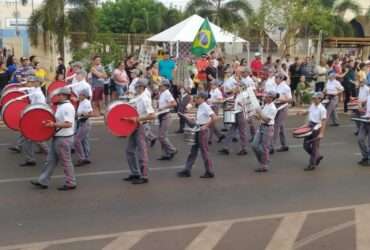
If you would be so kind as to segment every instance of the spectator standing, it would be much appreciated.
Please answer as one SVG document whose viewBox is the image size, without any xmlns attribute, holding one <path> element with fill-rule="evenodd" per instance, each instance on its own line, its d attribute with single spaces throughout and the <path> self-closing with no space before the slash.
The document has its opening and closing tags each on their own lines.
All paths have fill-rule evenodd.
<svg viewBox="0 0 370 250">
<path fill-rule="evenodd" d="M 93 58 L 91 72 L 91 83 L 93 91 L 93 101 L 94 113 L 97 115 L 103 115 L 102 111 L 101 106 L 103 100 L 104 88 L 105 81 L 107 77 L 107 75 L 101 62 L 101 57 L 99 56 L 94 56 Z"/>
<path fill-rule="evenodd" d="M 0 63 L 0 92 L 8 82 L 9 77 L 7 71 L 7 67 L 6 69 L 5 65 L 1 60 Z"/>
<path fill-rule="evenodd" d="M 350 102 L 351 98 L 352 97 L 356 97 L 356 73 L 354 67 L 354 62 L 352 61 L 350 61 L 346 68 L 343 79 L 344 95 L 344 111 L 345 113 L 348 112 L 348 103 Z"/>
<path fill-rule="evenodd" d="M 251 66 L 252 74 L 257 77 L 259 77 L 260 72 L 261 73 L 263 66 L 263 64 L 261 59 L 261 55 L 258 51 L 256 54 L 255 52 L 255 57 L 251 62 Z"/>
<path fill-rule="evenodd" d="M 58 60 L 58 65 L 56 71 L 57 76 L 59 74 L 63 74 L 65 79 L 66 73 L 66 68 L 64 64 L 64 59 L 61 57 L 59 57 Z"/>
<path fill-rule="evenodd" d="M 316 66 L 315 73 L 316 77 L 315 92 L 321 92 L 323 91 L 325 86 L 325 82 L 327 81 L 328 70 L 326 64 L 324 60 L 321 60 L 319 65 Z"/>
<path fill-rule="evenodd" d="M 176 64 L 175 62 L 170 56 L 168 52 L 166 52 L 165 51 L 163 60 L 159 61 L 158 67 L 159 71 L 159 75 L 169 81 L 171 85 L 170 90 L 174 98 L 177 99 L 177 90 L 175 85 L 174 87 L 173 77 L 174 79 L 174 73 L 176 68 Z"/>
<path fill-rule="evenodd" d="M 201 58 L 196 61 L 197 76 L 196 77 L 199 81 L 198 89 L 205 89 L 205 85 L 207 80 L 207 76 L 206 69 L 208 67 L 209 63 L 208 59 L 206 54 L 202 54 Z"/>
<path fill-rule="evenodd" d="M 6 63 L 8 78 L 9 82 L 13 77 L 13 74 L 16 72 L 17 68 L 16 60 L 14 56 L 15 55 L 10 55 L 12 56 L 9 56 Z"/>
<path fill-rule="evenodd" d="M 125 62 L 123 61 L 121 61 L 118 66 L 113 72 L 112 77 L 114 84 L 115 89 L 116 91 L 117 97 L 119 97 L 124 95 L 128 88 L 129 82 L 129 78 L 126 72 L 125 66 Z"/>
</svg>

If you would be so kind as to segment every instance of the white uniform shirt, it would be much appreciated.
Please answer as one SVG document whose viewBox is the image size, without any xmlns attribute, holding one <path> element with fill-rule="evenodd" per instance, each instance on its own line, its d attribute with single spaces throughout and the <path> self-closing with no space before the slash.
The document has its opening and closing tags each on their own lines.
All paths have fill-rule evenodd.
<svg viewBox="0 0 370 250">
<path fill-rule="evenodd" d="M 233 90 L 237 85 L 238 84 L 234 77 L 235 76 L 232 76 L 230 77 L 226 80 L 225 81 L 223 85 L 224 90 L 226 93 L 229 92 L 233 91 Z"/>
<path fill-rule="evenodd" d="M 221 91 L 220 92 L 219 88 L 214 88 L 216 89 L 211 89 L 209 93 L 210 94 L 210 98 L 208 99 L 211 104 L 223 99 L 223 95 Z"/>
<path fill-rule="evenodd" d="M 276 88 L 276 92 L 279 93 L 280 97 L 284 97 L 288 99 L 292 99 L 291 89 L 290 88 L 286 82 L 282 82 L 279 84 L 277 84 Z"/>
<path fill-rule="evenodd" d="M 90 100 L 86 99 L 83 99 L 85 100 L 79 102 L 78 108 L 77 111 L 77 115 L 80 116 L 83 114 L 87 114 L 93 111 L 93 110 Z"/>
<path fill-rule="evenodd" d="M 328 81 L 325 88 L 327 94 L 332 95 L 337 95 L 338 93 L 343 91 L 344 89 L 340 82 L 336 80 L 328 80 Z"/>
<path fill-rule="evenodd" d="M 152 105 L 152 101 L 144 91 L 140 96 L 137 97 L 135 102 L 134 104 L 139 114 L 139 117 L 143 117 L 148 115 L 149 114 L 154 113 L 154 110 Z"/>
<path fill-rule="evenodd" d="M 309 112 L 308 117 L 309 121 L 314 123 L 319 124 L 318 127 L 321 127 L 321 122 L 327 118 L 327 112 L 324 106 L 320 103 L 319 105 L 311 104 L 311 105 L 308 111 Z"/>
<path fill-rule="evenodd" d="M 71 84 L 76 84 L 72 86 L 72 90 L 79 98 L 81 91 L 86 90 L 84 89 L 88 90 L 89 96 L 91 99 L 92 95 L 92 89 L 90 84 L 84 80 L 81 80 L 83 81 L 73 83 Z"/>
<path fill-rule="evenodd" d="M 359 91 L 358 98 L 361 103 L 366 102 L 368 97 L 370 93 L 370 88 L 366 85 L 359 87 Z"/>
<path fill-rule="evenodd" d="M 238 94 L 237 95 L 235 99 L 234 110 L 238 112 L 241 112 L 245 110 L 243 109 L 246 105 L 249 99 L 249 95 L 247 91 L 243 91 Z"/>
<path fill-rule="evenodd" d="M 175 100 L 169 90 L 168 89 L 164 91 L 165 92 L 160 93 L 158 104 L 159 109 L 162 109 L 169 105 L 171 101 L 172 102 L 175 101 Z"/>
<path fill-rule="evenodd" d="M 40 87 L 36 87 L 38 88 L 33 88 L 29 90 L 30 97 L 29 95 L 30 102 L 31 104 L 35 104 L 39 103 L 46 104 L 46 100 L 45 96 Z"/>
<path fill-rule="evenodd" d="M 199 106 L 197 112 L 197 116 L 196 123 L 199 125 L 203 125 L 207 123 L 208 123 L 211 118 L 211 114 L 212 116 L 214 113 L 214 112 L 209 105 L 205 102 L 204 102 L 200 105 Z"/>
<path fill-rule="evenodd" d="M 242 77 L 241 82 L 246 88 L 251 87 L 254 91 L 256 88 L 256 84 L 253 79 L 249 76 L 245 77 L 247 78 L 243 78 Z"/>
<path fill-rule="evenodd" d="M 75 129 L 75 108 L 69 101 L 58 105 L 55 114 L 56 122 L 58 123 L 69 122 L 73 125 L 69 128 L 65 128 L 61 129 L 56 132 L 55 136 L 65 136 L 63 137 L 69 136 L 73 136 Z"/>
<path fill-rule="evenodd" d="M 267 104 L 265 105 L 262 110 L 262 115 L 267 117 L 271 120 L 266 124 L 270 125 L 274 125 L 275 117 L 277 113 L 277 109 L 274 103 L 273 102 L 269 104 Z"/>
<path fill-rule="evenodd" d="M 271 77 L 267 79 L 265 83 L 265 86 L 264 91 L 267 92 L 272 91 L 276 92 L 276 89 L 277 85 L 275 81 L 275 77 Z"/>
<path fill-rule="evenodd" d="M 133 94 L 137 93 L 136 92 L 135 88 L 136 82 L 140 79 L 138 78 L 134 78 L 129 86 L 129 87 L 128 91 Z"/>
</svg>

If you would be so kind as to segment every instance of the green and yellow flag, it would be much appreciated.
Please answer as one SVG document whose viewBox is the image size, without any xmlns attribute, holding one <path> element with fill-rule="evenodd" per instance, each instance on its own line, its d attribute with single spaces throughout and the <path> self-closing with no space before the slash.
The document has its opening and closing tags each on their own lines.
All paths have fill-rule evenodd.
<svg viewBox="0 0 370 250">
<path fill-rule="evenodd" d="M 197 56 L 201 56 L 202 54 L 206 54 L 210 51 L 214 49 L 216 46 L 216 42 L 209 23 L 207 18 L 205 19 L 198 32 L 193 42 L 191 50 L 192 54 L 196 55 Z"/>
</svg>

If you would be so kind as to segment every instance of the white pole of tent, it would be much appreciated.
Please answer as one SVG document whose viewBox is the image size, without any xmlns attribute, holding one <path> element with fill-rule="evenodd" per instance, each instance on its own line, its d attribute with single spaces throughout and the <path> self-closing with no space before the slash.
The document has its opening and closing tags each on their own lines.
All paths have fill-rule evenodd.
<svg viewBox="0 0 370 250">
<path fill-rule="evenodd" d="M 250 65 L 250 42 L 249 41 L 245 42 L 247 43 L 247 55 L 248 65 Z"/>
<path fill-rule="evenodd" d="M 170 42 L 170 56 L 173 56 L 173 42 Z"/>
<path fill-rule="evenodd" d="M 177 40 L 176 45 L 176 59 L 180 58 L 179 57 L 179 40 Z"/>
</svg>

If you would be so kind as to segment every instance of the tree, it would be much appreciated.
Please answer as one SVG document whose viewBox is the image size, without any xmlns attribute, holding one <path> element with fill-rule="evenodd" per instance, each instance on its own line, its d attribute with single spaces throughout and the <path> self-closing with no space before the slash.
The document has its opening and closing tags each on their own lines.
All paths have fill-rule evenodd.
<svg viewBox="0 0 370 250">
<path fill-rule="evenodd" d="M 247 17 L 253 14 L 253 8 L 247 0 L 191 0 L 187 6 L 185 12 L 188 15 L 195 14 L 199 14 L 200 16 L 207 17 L 213 22 L 222 27 L 228 29 L 232 29 L 235 24 L 240 24 L 244 23 L 247 19 Z"/>
<path fill-rule="evenodd" d="M 39 46 L 41 36 L 43 39 L 44 45 L 48 44 L 48 41 L 56 41 L 57 50 L 63 58 L 64 56 L 64 43 L 70 32 L 83 31 L 88 34 L 88 40 L 91 40 L 96 31 L 96 25 L 95 16 L 96 10 L 95 6 L 96 2 L 95 0 L 45 0 L 38 9 L 34 10 L 29 20 L 29 32 L 31 44 L 35 46 Z M 22 4 L 27 4 L 29 0 L 22 0 Z"/>
<path fill-rule="evenodd" d="M 98 28 L 99 32 L 126 33 L 156 33 L 179 22 L 182 18 L 182 14 L 178 10 L 166 8 L 163 4 L 154 0 L 118 0 L 114 2 L 107 2 L 102 5 L 102 8 L 98 10 Z"/>
</svg>

